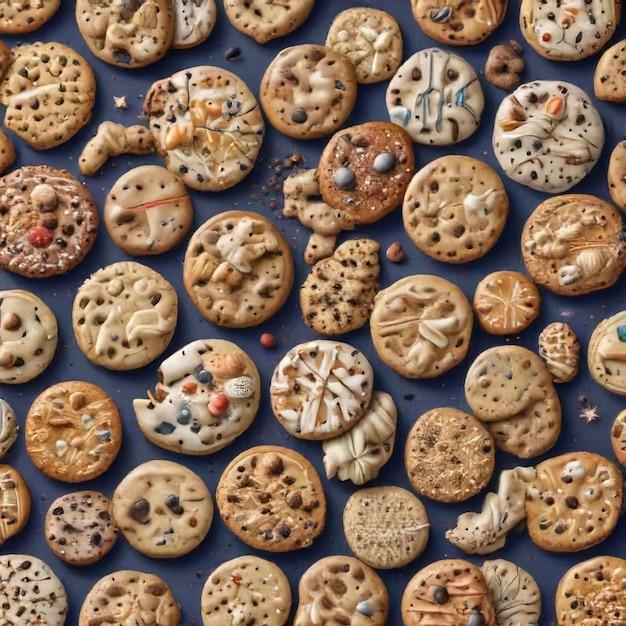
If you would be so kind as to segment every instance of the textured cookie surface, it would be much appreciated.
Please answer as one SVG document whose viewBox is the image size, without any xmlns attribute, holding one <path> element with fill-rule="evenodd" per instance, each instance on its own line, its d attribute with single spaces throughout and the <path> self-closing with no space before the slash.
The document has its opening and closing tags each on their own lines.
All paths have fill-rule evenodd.
<svg viewBox="0 0 626 626">
<path fill-rule="evenodd" d="M 18 421 L 14 411 L 10 405 L 4 399 L 0 398 L 0 462 L 6 456 L 13 446 L 17 439 L 20 429 Z"/>
<path fill-rule="evenodd" d="M 216 22 L 217 16 L 216 0 L 175 0 L 174 33 L 171 45 L 172 49 L 184 49 L 197 46 L 206 40 L 212 32 Z"/>
<path fill-rule="evenodd" d="M 623 211 L 626 211 L 626 139 L 616 144 L 611 153 L 607 170 L 607 181 L 611 198 L 614 204 Z"/>
<path fill-rule="evenodd" d="M 621 411 L 615 418 L 611 430 L 611 444 L 613 451 L 621 465 L 626 467 L 626 409 Z"/>
<path fill-rule="evenodd" d="M 13 467 L 2 463 L 0 467 L 0 493 L 3 503 L 0 521 L 0 546 L 7 540 L 21 532 L 28 521 L 31 511 L 32 500 L 29 488 L 19 471 Z"/>
<path fill-rule="evenodd" d="M 600 322 L 593 331 L 588 343 L 587 360 L 589 372 L 594 380 L 600 385 L 612 392 L 626 396 L 626 311 L 621 311 Z"/>
<path fill-rule="evenodd" d="M 545 362 L 554 383 L 565 383 L 570 382 L 576 377 L 578 370 L 580 343 L 573 329 L 565 322 L 553 322 L 545 327 L 541 332 L 538 339 L 538 354 Z"/>
<path fill-rule="evenodd" d="M 0 3 L 0 34 L 23 34 L 34 31 L 51 19 L 61 5 L 61 0 L 28 0 L 25 2 L 15 3 L 8 0 L 3 0 Z"/>
<path fill-rule="evenodd" d="M 626 69 L 626 40 L 621 40 L 605 50 L 597 63 L 594 75 L 594 95 L 600 100 L 617 103 L 626 101 L 626 77 L 624 73 Z"/>
</svg>

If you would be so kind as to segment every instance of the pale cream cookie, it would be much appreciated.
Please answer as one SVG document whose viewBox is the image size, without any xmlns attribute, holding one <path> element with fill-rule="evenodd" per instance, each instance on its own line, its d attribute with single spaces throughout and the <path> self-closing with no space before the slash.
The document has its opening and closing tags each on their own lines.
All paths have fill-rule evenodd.
<svg viewBox="0 0 626 626">
<path fill-rule="evenodd" d="M 580 350 L 580 343 L 574 331 L 569 324 L 562 322 L 553 322 L 545 327 L 541 332 L 538 339 L 538 354 L 545 362 L 554 383 L 565 383 L 570 382 L 577 376 Z"/>
<path fill-rule="evenodd" d="M 185 49 L 197 46 L 206 40 L 214 29 L 217 18 L 217 8 L 215 0 L 175 0 L 174 12 L 174 33 L 171 48 L 176 49 Z"/>
</svg>

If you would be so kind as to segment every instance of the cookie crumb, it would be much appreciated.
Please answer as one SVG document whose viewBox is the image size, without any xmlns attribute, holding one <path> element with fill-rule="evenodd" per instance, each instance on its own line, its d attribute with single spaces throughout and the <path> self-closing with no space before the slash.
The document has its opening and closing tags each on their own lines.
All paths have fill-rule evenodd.
<svg viewBox="0 0 626 626">
<path fill-rule="evenodd" d="M 405 256 L 402 246 L 400 242 L 396 241 L 390 245 L 387 249 L 386 253 L 386 257 L 390 262 L 395 263 L 399 263 L 404 260 Z"/>
<path fill-rule="evenodd" d="M 263 333 L 260 338 L 260 342 L 262 347 L 268 349 L 272 348 L 276 346 L 276 340 L 274 336 L 270 333 Z"/>
<path fill-rule="evenodd" d="M 525 63 L 518 50 L 519 44 L 515 47 L 512 42 L 508 44 L 500 44 L 495 46 L 490 52 L 485 67 L 485 77 L 488 82 L 501 89 L 507 91 L 512 91 L 519 86 L 521 79 L 520 74 L 525 70 Z"/>
<path fill-rule="evenodd" d="M 118 96 L 113 96 L 114 102 L 114 108 L 118 109 L 119 108 L 124 109 L 128 108 L 128 103 L 127 105 L 126 97 L 124 96 L 116 97 Z"/>
</svg>

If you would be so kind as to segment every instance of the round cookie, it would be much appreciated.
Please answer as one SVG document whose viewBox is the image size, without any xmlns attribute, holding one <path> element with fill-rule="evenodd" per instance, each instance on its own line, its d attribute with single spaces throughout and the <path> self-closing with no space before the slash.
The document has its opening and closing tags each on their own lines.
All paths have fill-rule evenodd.
<svg viewBox="0 0 626 626">
<path fill-rule="evenodd" d="M 0 178 L 0 267 L 16 274 L 30 278 L 42 278 L 68 272 L 81 262 L 90 250 L 95 240 L 99 222 L 98 211 L 90 191 L 66 170 L 58 170 L 44 165 L 23 167 L 13 171 Z"/>
<path fill-rule="evenodd" d="M 324 529 L 326 516 L 326 500 L 320 479 L 313 465 L 304 457 L 292 449 L 276 446 L 265 445 L 251 448 L 242 452 L 230 462 L 221 475 L 216 490 L 217 508 L 224 523 L 241 541 L 253 548 L 273 552 L 284 552 L 309 547 Z"/>
<path fill-rule="evenodd" d="M 623 409 L 615 418 L 611 430 L 611 445 L 614 453 L 622 466 L 626 467 L 626 409 Z"/>
<path fill-rule="evenodd" d="M 343 528 L 348 545 L 358 559 L 370 566 L 379 569 L 394 569 L 409 564 L 422 554 L 428 541 L 430 525 L 425 507 L 415 495 L 405 489 L 395 486 L 379 486 L 355 491 L 347 500 L 343 514 Z"/>
<path fill-rule="evenodd" d="M 72 310 L 72 324 L 76 340 L 80 349 L 90 361 L 99 366 L 118 371 L 137 369 L 151 362 L 161 354 L 169 344 L 176 326 L 178 311 L 178 298 L 173 286 L 162 276 L 150 267 L 131 261 L 121 261 L 99 269 L 83 282 L 76 292 Z"/>
<path fill-rule="evenodd" d="M 254 555 L 242 555 L 221 564 L 209 575 L 202 589 L 201 602 L 201 613 L 203 626 L 222 626 L 226 623 L 259 624 L 266 626 L 284 626 L 289 616 L 292 598 L 289 580 L 279 566 L 272 562 Z"/>
<path fill-rule="evenodd" d="M 92 564 L 102 559 L 113 548 L 118 536 L 118 529 L 111 516 L 111 500 L 100 492 L 88 490 L 66 494 L 55 499 L 49 507 L 44 520 L 44 536 L 48 546 L 57 557 L 70 565 L 83 566 Z"/>
<path fill-rule="evenodd" d="M 544 328 L 538 337 L 538 354 L 544 361 L 554 383 L 565 383 L 570 382 L 577 376 L 580 348 L 580 344 L 574 330 L 567 324 L 563 322 L 553 322 Z"/>
<path fill-rule="evenodd" d="M 626 66 L 626 40 L 621 40 L 606 49 L 602 54 L 595 68 L 593 85 L 596 98 L 603 101 L 621 103 L 626 101 L 626 78 L 625 74 Z"/>
<path fill-rule="evenodd" d="M 2 504 L 0 519 L 0 546 L 23 530 L 30 516 L 32 503 L 31 493 L 27 484 L 18 470 L 8 465 L 0 463 L 0 497 Z M 0 580 L 5 580 L 3 575 Z"/>
<path fill-rule="evenodd" d="M 589 372 L 594 381 L 611 392 L 621 395 L 626 395 L 626 335 L 626 311 L 621 311 L 600 322 L 593 331 L 588 343 L 587 360 Z"/>
<path fill-rule="evenodd" d="M 377 293 L 370 319 L 370 328 L 373 344 L 381 360 L 402 376 L 419 379 L 436 377 L 456 366 L 466 356 L 473 325 L 473 319 L 470 305 L 464 293 L 454 284 L 441 277 L 423 274 L 404 277 Z"/>
<path fill-rule="evenodd" d="M 15 413 L 10 405 L 4 399 L 0 398 L 0 461 L 2 461 L 12 448 L 17 439 L 20 429 Z"/>
<path fill-rule="evenodd" d="M 567 194 L 550 197 L 539 204 L 527 219 L 521 235 L 522 257 L 529 275 L 538 284 L 558 294 L 567 296 L 582 295 L 609 287 L 617 281 L 626 266 L 626 232 L 620 213 L 609 203 L 595 196 L 584 194 Z"/>
<path fill-rule="evenodd" d="M 254 165 L 264 137 L 264 121 L 255 97 L 243 80 L 236 75 L 222 68 L 211 66 L 197 66 L 176 72 L 168 77 L 154 82 L 147 93 L 143 107 L 143 115 L 148 121 L 159 154 L 165 158 L 166 167 L 181 178 L 187 186 L 200 191 L 218 191 L 230 188 L 245 178 Z"/>
<path fill-rule="evenodd" d="M 174 32 L 171 49 L 185 49 L 197 46 L 205 41 L 212 32 L 216 22 L 217 14 L 216 0 L 175 0 L 174 9 Z"/>
<path fill-rule="evenodd" d="M 231 328 L 244 328 L 259 325 L 277 312 L 286 301 L 294 281 L 294 265 L 289 245 L 273 223 L 258 213 L 243 211 L 227 211 L 213 216 L 196 230 L 189 241 L 184 259 L 183 280 L 186 290 L 203 317 L 214 324 Z"/>
<path fill-rule="evenodd" d="M 368 624 L 368 626 L 384 626 L 387 622 L 390 601 L 387 589 L 383 581 L 374 570 L 354 557 L 339 555 L 330 555 L 315 561 L 301 576 L 298 586 L 299 603 L 295 614 L 294 625 L 303 626 L 338 623 L 340 619 L 345 624 Z"/>
<path fill-rule="evenodd" d="M 258 410 L 261 393 L 261 383 L 259 374 L 253 362 L 245 352 L 232 342 L 218 339 L 192 341 L 164 360 L 158 370 L 159 380 L 153 393 L 148 392 L 148 399 L 133 399 L 133 406 L 139 427 L 144 436 L 157 446 L 183 454 L 200 455 L 212 454 L 228 445 L 250 426 Z"/>
<path fill-rule="evenodd" d="M 117 486 L 112 496 L 112 516 L 123 536 L 134 549 L 150 558 L 175 558 L 189 553 L 199 545 L 207 534 L 213 521 L 214 509 L 210 492 L 201 478 L 184 465 L 165 460 L 151 460 L 138 465 L 127 474 Z"/>
<path fill-rule="evenodd" d="M 154 624 L 161 626 L 179 626 L 181 622 L 181 610 L 166 582 L 154 574 L 130 570 L 120 570 L 108 574 L 98 580 L 92 587 L 83 601 L 78 620 L 78 626 L 91 626 L 104 618 L 112 624 L 127 622 Z"/>
<path fill-rule="evenodd" d="M 613 203 L 622 211 L 626 212 L 626 140 L 623 140 L 614 147 L 609 158 L 609 162 L 607 170 L 607 180 L 609 192 Z"/>
<path fill-rule="evenodd" d="M 357 92 L 357 79 L 355 70 L 350 60 L 332 49 L 318 44 L 300 44 L 282 49 L 268 66 L 261 80 L 259 96 L 264 111 L 271 125 L 282 134 L 297 139 L 312 139 L 327 136 L 338 130 L 348 118 L 356 102 Z"/>
<path fill-rule="evenodd" d="M 401 204 L 407 187 L 414 172 L 414 158 L 413 145 L 410 135 L 397 125 L 390 122 L 373 121 L 342 129 L 334 134 L 323 150 L 319 160 L 317 171 L 320 193 L 324 201 L 335 209 L 347 213 L 358 224 L 376 222 Z"/>
<path fill-rule="evenodd" d="M 402 60 L 403 40 L 400 28 L 394 17 L 385 11 L 373 8 L 357 6 L 343 10 L 337 14 L 331 24 L 326 38 L 325 45 L 346 57 L 351 61 L 355 68 L 358 84 L 371 84 L 388 80 L 398 68 Z"/>
<path fill-rule="evenodd" d="M 533 189 L 554 194 L 566 191 L 584 178 L 591 170 L 601 155 L 604 142 L 604 126 L 598 111 L 584 91 L 575 85 L 562 81 L 537 80 L 521 85 L 501 102 L 495 115 L 492 143 L 496 159 L 508 177 L 517 182 Z"/>
<path fill-rule="evenodd" d="M 73 483 L 90 480 L 104 473 L 117 457 L 122 441 L 122 427 L 120 414 L 114 400 L 100 387 L 84 381 L 69 381 L 55 384 L 42 392 L 32 402 L 25 421 L 25 443 L 27 452 L 35 466 L 48 476 L 57 480 Z"/>
<path fill-rule="evenodd" d="M 53 359 L 58 344 L 58 326 L 56 318 L 51 309 L 35 294 L 24 290 L 13 289 L 0 292 L 0 383 L 11 384 L 23 383 L 33 379 L 43 372 Z"/>
<path fill-rule="evenodd" d="M 390 81 L 386 93 L 386 103 L 391 121 L 406 129 L 415 143 L 430 145 L 450 145 L 463 141 L 472 135 L 478 127 L 484 106 L 484 96 L 479 80 L 472 66 L 458 55 L 436 48 L 427 48 L 415 53 L 402 64 Z"/>
<path fill-rule="evenodd" d="M 477 494 L 485 488 L 492 476 L 495 464 L 495 448 L 493 438 L 483 424 L 473 416 L 456 408 L 442 407 L 432 409 L 422 414 L 412 426 L 407 436 L 404 453 L 404 463 L 410 483 L 419 494 L 440 502 L 461 502 Z"/>
<path fill-rule="evenodd" d="M 509 200 L 503 184 L 497 173 L 485 163 L 475 158 L 461 155 L 447 155 L 429 162 L 416 173 L 409 184 L 404 197 L 402 212 L 404 228 L 415 245 L 430 258 L 449 263 L 464 263 L 484 256 L 496 243 L 504 228 L 509 210 Z"/>
<path fill-rule="evenodd" d="M 0 5 L 0 34 L 5 35 L 21 35 L 37 30 L 52 18 L 59 8 L 61 4 L 61 0 L 28 0 L 25 2 L 14 3 L 9 0 L 4 0 Z"/>
<path fill-rule="evenodd" d="M 194 212 L 190 197 L 184 184 L 180 178 L 165 168 L 155 165 L 145 165 L 131 169 L 118 178 L 106 196 L 104 207 L 104 222 L 110 237 L 116 245 L 129 254 L 140 256 L 161 254 L 177 246 L 184 238 L 193 223 Z M 187 4 L 194 5 L 191 0 Z"/>
</svg>

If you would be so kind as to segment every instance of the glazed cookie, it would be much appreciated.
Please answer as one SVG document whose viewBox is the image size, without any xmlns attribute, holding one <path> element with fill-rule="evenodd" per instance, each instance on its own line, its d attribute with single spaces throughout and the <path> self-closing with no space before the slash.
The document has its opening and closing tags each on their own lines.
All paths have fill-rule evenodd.
<svg viewBox="0 0 626 626">
<path fill-rule="evenodd" d="M 128 473 L 117 486 L 112 497 L 112 514 L 115 522 L 130 545 L 140 553 L 153 558 L 173 558 L 187 554 L 200 544 L 208 532 L 213 520 L 214 509 L 210 492 L 201 478 L 184 465 L 164 460 L 151 460 L 137 466 Z"/>
<path fill-rule="evenodd" d="M 430 622 L 434 624 L 445 624 L 451 626 L 496 626 L 495 610 L 490 593 L 481 570 L 470 562 L 460 559 L 444 559 L 432 563 L 419 570 L 408 582 L 403 593 L 401 605 L 402 618 L 404 626 L 417 626 Z"/>
<path fill-rule="evenodd" d="M 369 566 L 379 569 L 393 569 L 401 567 L 415 560 L 424 550 L 428 541 L 430 525 L 425 507 L 415 495 L 403 488 L 394 486 L 382 486 L 357 490 L 347 500 L 343 514 L 343 527 L 347 542 L 356 557 Z"/>
<path fill-rule="evenodd" d="M 454 284 L 440 277 L 432 275 L 413 275 L 402 278 L 377 294 L 370 320 L 370 327 L 373 344 L 380 359 L 399 374 L 408 378 L 431 378 L 443 374 L 462 361 L 468 350 L 473 321 L 470 304 L 461 290 Z"/>
<path fill-rule="evenodd" d="M 90 121 L 95 100 L 96 84 L 93 71 L 85 59 L 72 48 L 57 42 L 38 42 L 16 46 L 12 49 L 13 59 L 0 84 L 0 101 L 6 108 L 4 123 L 6 128 L 18 135 L 35 149 L 44 150 L 55 147 L 69 140 Z"/>
<path fill-rule="evenodd" d="M 78 289 L 73 303 L 72 320 L 75 337 L 81 351 L 96 365 L 119 371 L 135 369 L 150 363 L 166 349 L 173 335 L 176 326 L 178 310 L 178 298 L 173 286 L 161 275 L 147 266 L 131 261 L 121 261 L 100 269 L 90 276 Z"/>
<path fill-rule="evenodd" d="M 143 113 L 154 136 L 159 154 L 165 158 L 167 168 L 181 177 L 186 185 L 200 191 L 220 191 L 236 185 L 250 172 L 255 162 L 264 137 L 264 121 L 255 96 L 239 77 L 222 68 L 211 66 L 196 66 L 173 74 L 152 84 L 144 100 Z"/>
<path fill-rule="evenodd" d="M 24 383 L 36 377 L 46 369 L 53 359 L 58 344 L 58 325 L 54 312 L 34 293 L 18 289 L 0 291 L 0 383 L 11 384 Z"/>
<path fill-rule="evenodd" d="M 544 328 L 538 337 L 538 354 L 544 361 L 554 383 L 564 383 L 571 382 L 576 376 L 578 372 L 580 345 L 574 330 L 565 322 L 553 322 Z"/>
<path fill-rule="evenodd" d="M 100 560 L 113 548 L 118 536 L 118 530 L 111 514 L 111 500 L 100 492 L 87 490 L 63 495 L 54 500 L 47 511 L 44 523 L 44 536 L 48 546 L 55 556 L 71 565 L 80 566 L 90 565 Z"/>
<path fill-rule="evenodd" d="M 348 430 L 364 416 L 369 406 L 373 390 L 373 369 L 365 355 L 351 345 L 333 340 L 319 339 L 299 344 L 290 349 L 277 365 L 271 378 L 270 393 L 272 409 L 280 424 L 292 435 L 301 439 L 322 440 L 333 438 Z"/>
<path fill-rule="evenodd" d="M 122 442 L 122 431 L 121 418 L 116 404 L 106 392 L 96 385 L 82 381 L 69 381 L 56 384 L 43 391 L 32 403 L 25 420 L 25 441 L 26 449 L 33 463 L 46 475 L 57 480 L 73 483 L 89 480 L 101 475 L 108 469 L 117 456 Z"/>
<path fill-rule="evenodd" d="M 9 0 L 3 0 L 0 4 L 0 34 L 5 35 L 22 35 L 36 30 L 51 19 L 61 5 L 61 0 L 29 0 L 25 2 L 14 3 Z"/>
<path fill-rule="evenodd" d="M 359 224 L 376 222 L 400 205 L 414 171 L 414 159 L 413 146 L 410 135 L 397 125 L 390 122 L 373 121 L 343 129 L 334 134 L 322 151 L 317 170 L 320 192 L 324 201 L 337 210 L 343 211 L 354 218 L 355 223 Z"/>
<path fill-rule="evenodd" d="M 99 223 L 98 210 L 88 189 L 68 172 L 43 165 L 39 166 L 26 166 L 13 171 L 0 178 L 0 267 L 17 274 L 31 278 L 42 278 L 68 272 L 81 262 L 90 250 L 95 240 Z"/>
<path fill-rule="evenodd" d="M 380 270 L 378 253 L 380 244 L 371 239 L 353 239 L 342 243 L 331 256 L 317 262 L 301 287 L 299 297 L 304 323 L 317 333 L 324 335 L 342 335 L 362 327 L 366 324 L 369 318 L 377 288 Z"/>
<path fill-rule="evenodd" d="M 484 96 L 479 80 L 472 66 L 458 55 L 436 48 L 428 48 L 415 53 L 403 63 L 389 82 L 386 94 L 386 103 L 391 121 L 406 129 L 415 143 L 430 145 L 450 145 L 463 141 L 472 135 L 478 127 L 484 106 Z"/>
<path fill-rule="evenodd" d="M 129 254 L 138 255 L 147 255 L 160 254 L 177 246 L 184 238 L 193 223 L 193 209 L 191 200 L 184 184 L 180 178 L 165 168 L 155 165 L 144 165 L 129 170 L 114 183 L 106 198 L 104 206 L 104 223 L 111 238 L 117 246 Z"/>
<path fill-rule="evenodd" d="M 493 473 L 495 464 L 495 448 L 492 436 L 478 419 L 458 409 L 449 407 L 433 408 L 422 414 L 413 425 L 407 437 L 404 454 L 404 463 L 410 483 L 419 494 L 440 502 L 460 502 L 466 500 L 480 492 L 488 483 Z"/>
<path fill-rule="evenodd" d="M 521 85 L 501 102 L 495 115 L 492 143 L 496 159 L 508 177 L 517 182 L 533 189 L 554 194 L 566 191 L 584 178 L 591 170 L 600 156 L 604 142 L 604 126 L 600 115 L 585 92 L 575 85 L 562 81 L 538 80 Z"/>
<path fill-rule="evenodd" d="M 607 170 L 607 181 L 610 195 L 612 200 L 619 209 L 626 212 L 626 139 L 616 145 L 611 153 Z"/>
<path fill-rule="evenodd" d="M 585 194 L 567 194 L 551 197 L 540 203 L 527 219 L 521 235 L 522 258 L 529 274 L 536 283 L 558 294 L 567 296 L 582 295 L 611 286 L 618 280 L 626 264 L 626 231 L 620 214 L 612 205 L 597 197 Z"/>
<path fill-rule="evenodd" d="M 395 18 L 384 10 L 358 6 L 343 10 L 337 14 L 330 26 L 326 39 L 325 45 L 346 57 L 351 61 L 355 68 L 357 80 L 360 84 L 370 84 L 384 81 L 390 78 L 398 68 L 402 60 L 403 44 L 402 34 Z"/>
<path fill-rule="evenodd" d="M 616 416 L 611 429 L 611 443 L 613 451 L 621 465 L 626 467 L 626 409 L 624 409 Z"/>
<path fill-rule="evenodd" d="M 404 197 L 402 209 L 404 228 L 415 245 L 428 256 L 437 260 L 450 263 L 464 263 L 482 257 L 495 245 L 503 230 L 508 216 L 509 200 L 501 179 L 495 171 L 485 163 L 471 157 L 460 155 L 446 155 L 430 162 L 416 173 L 409 184 Z"/>
<path fill-rule="evenodd" d="M 32 501 L 29 487 L 18 470 L 8 465 L 0 463 L 0 546 L 23 530 L 30 517 Z M 3 575 L 0 580 L 4 580 Z"/>
<path fill-rule="evenodd" d="M 232 624 L 251 624 L 258 623 L 267 626 L 284 626 L 289 616 L 292 598 L 289 580 L 277 564 L 254 555 L 242 555 L 220 564 L 208 577 L 202 589 L 201 602 L 202 621 L 204 626 L 223 626 L 227 623 Z"/>
<path fill-rule="evenodd" d="M 626 311 L 621 311 L 599 323 L 593 331 L 589 340 L 587 356 L 588 369 L 592 377 L 598 384 L 612 392 L 621 395 L 626 395 L 626 335 Z"/>
<path fill-rule="evenodd" d="M 167 0 L 150 0 L 150 2 L 122 3 L 105 0 L 95 5 L 89 0 L 77 0 L 75 7 L 75 18 L 80 32 L 91 52 L 102 61 L 112 65 L 124 68 L 141 68 L 157 61 L 165 55 L 173 41 L 175 20 L 174 3 Z"/>
<path fill-rule="evenodd" d="M 0 461 L 2 461 L 12 448 L 17 439 L 20 429 L 15 413 L 10 405 L 4 399 L 0 398 Z"/>
<path fill-rule="evenodd" d="M 221 475 L 216 490 L 217 508 L 224 523 L 241 541 L 253 548 L 273 552 L 284 552 L 309 547 L 324 529 L 326 516 L 326 501 L 321 482 L 316 470 L 308 460 L 293 450 L 284 447 L 267 445 L 250 448 L 241 453 L 230 462 Z"/>
<path fill-rule="evenodd" d="M 303 573 L 298 586 L 299 602 L 293 624 L 297 626 L 315 626 L 319 624 L 368 624 L 368 626 L 384 626 L 387 622 L 389 607 L 389 595 L 384 583 L 374 570 L 354 557 L 339 555 L 325 556 L 314 563 Z"/>
<path fill-rule="evenodd" d="M 174 33 L 171 48 L 176 49 L 185 49 L 197 46 L 205 41 L 212 32 L 216 22 L 217 14 L 216 0 L 175 0 L 174 12 Z"/>
<path fill-rule="evenodd" d="M 344 124 L 356 103 L 357 91 L 357 77 L 354 67 L 349 59 L 329 48 L 316 44 L 300 44 L 281 50 L 267 68 L 260 83 L 260 100 L 264 111 L 271 125 L 282 134 L 298 139 L 311 139 L 323 137 L 333 133 Z"/>
<path fill-rule="evenodd" d="M 153 393 L 148 392 L 148 399 L 134 399 L 133 406 L 139 427 L 146 438 L 156 445 L 166 449 L 185 454 L 204 455 L 218 451 L 229 444 L 250 426 L 258 410 L 260 399 L 260 376 L 253 362 L 245 352 L 232 342 L 218 339 L 193 341 L 165 359 L 158 370 L 159 381 Z"/>
<path fill-rule="evenodd" d="M 617 103 L 621 103 L 626 101 L 626 78 L 624 72 L 626 69 L 626 40 L 621 40 L 604 51 L 597 64 L 594 74 L 594 94 L 599 100 Z"/>
<path fill-rule="evenodd" d="M 142 624 L 159 624 L 159 626 L 179 626 L 181 622 L 181 613 L 180 608 L 167 584 L 156 575 L 132 570 L 119 570 L 106 575 L 94 584 L 83 601 L 78 620 L 78 626 L 91 626 L 95 623 L 102 622 L 112 624 L 127 622 Z"/>
<path fill-rule="evenodd" d="M 213 216 L 198 228 L 189 241 L 184 259 L 183 280 L 186 290 L 203 317 L 214 324 L 231 328 L 243 328 L 259 325 L 277 312 L 286 301 L 294 281 L 294 266 L 289 245 L 273 223 L 258 213 L 243 211 L 227 211 Z"/>
</svg>

